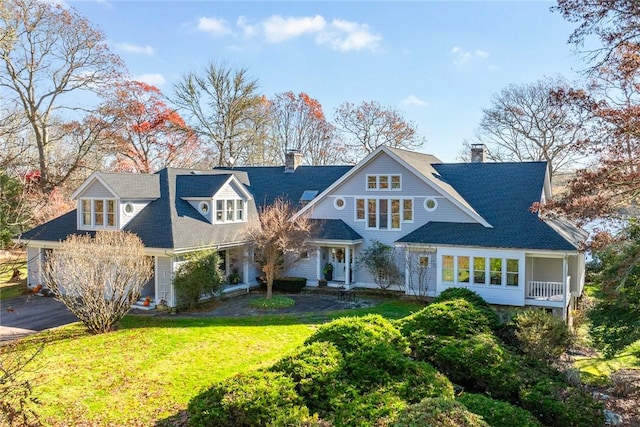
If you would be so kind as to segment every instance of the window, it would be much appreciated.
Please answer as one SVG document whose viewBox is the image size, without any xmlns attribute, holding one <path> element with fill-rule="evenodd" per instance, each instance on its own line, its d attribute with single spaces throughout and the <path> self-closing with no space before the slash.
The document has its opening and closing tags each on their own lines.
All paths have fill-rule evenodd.
<svg viewBox="0 0 640 427">
<path fill-rule="evenodd" d="M 200 202 L 198 206 L 201 213 L 205 215 L 207 215 L 210 209 L 210 206 L 208 202 L 203 202 Z"/>
<path fill-rule="evenodd" d="M 116 226 L 116 199 L 82 199 L 80 204 L 81 208 L 81 225 L 87 227 L 110 227 L 112 228 Z"/>
<path fill-rule="evenodd" d="M 486 258 L 474 257 L 473 260 L 473 282 L 476 284 L 486 284 Z"/>
<path fill-rule="evenodd" d="M 345 201 L 344 198 L 340 197 L 339 197 L 334 200 L 334 207 L 339 210 L 340 210 L 344 209 L 345 205 Z"/>
<path fill-rule="evenodd" d="M 377 204 L 377 200 L 375 199 L 368 199 L 368 227 L 371 228 L 377 228 L 377 216 L 376 212 Z"/>
<path fill-rule="evenodd" d="M 238 199 L 237 201 L 236 199 L 236 220 L 239 221 L 243 221 L 244 219 L 244 202 L 242 199 Z"/>
<path fill-rule="evenodd" d="M 391 228 L 394 229 L 400 229 L 400 200 L 398 199 L 392 199 L 391 202 Z"/>
<path fill-rule="evenodd" d="M 215 200 L 215 223 L 242 222 L 246 221 L 246 214 L 245 216 L 246 205 L 243 199 L 227 199 L 223 200 Z"/>
<path fill-rule="evenodd" d="M 490 284 L 495 285 L 502 285 L 502 258 L 490 258 Z"/>
<path fill-rule="evenodd" d="M 507 259 L 506 262 L 507 269 L 506 276 L 507 281 L 506 282 L 506 286 L 518 286 L 519 284 L 518 276 L 519 268 L 519 259 Z"/>
<path fill-rule="evenodd" d="M 395 175 L 382 174 L 378 175 L 366 175 L 367 183 L 367 190 L 401 190 L 401 175 Z"/>
<path fill-rule="evenodd" d="M 224 218 L 224 201 L 222 200 L 217 200 L 216 203 L 216 221 L 221 222 L 223 222 Z"/>
<path fill-rule="evenodd" d="M 428 256 L 423 255 L 419 257 L 419 267 L 424 268 L 428 268 L 429 266 L 429 256 Z"/>
<path fill-rule="evenodd" d="M 432 198 L 426 198 L 424 204 L 424 208 L 429 212 L 435 211 L 437 207 L 437 203 L 436 199 Z"/>
<path fill-rule="evenodd" d="M 457 256 L 458 266 L 458 283 L 469 283 L 469 256 Z"/>
<path fill-rule="evenodd" d="M 226 203 L 226 221 L 234 221 L 235 216 L 234 215 L 234 201 L 232 200 L 227 200 Z"/>
<path fill-rule="evenodd" d="M 403 202 L 403 221 L 408 222 L 412 222 L 413 220 L 413 200 L 411 199 L 405 199 Z"/>
<path fill-rule="evenodd" d="M 356 220 L 364 221 L 365 217 L 365 200 L 363 199 L 356 199 Z"/>
<path fill-rule="evenodd" d="M 388 200 L 386 199 L 379 199 L 379 228 L 382 229 L 387 229 L 388 227 Z"/>
<path fill-rule="evenodd" d="M 134 207 L 132 203 L 126 203 L 124 207 L 124 213 L 128 216 L 130 216 L 134 211 Z"/>
<path fill-rule="evenodd" d="M 454 257 L 450 255 L 444 255 L 442 258 L 442 278 L 443 282 L 454 282 Z"/>
</svg>

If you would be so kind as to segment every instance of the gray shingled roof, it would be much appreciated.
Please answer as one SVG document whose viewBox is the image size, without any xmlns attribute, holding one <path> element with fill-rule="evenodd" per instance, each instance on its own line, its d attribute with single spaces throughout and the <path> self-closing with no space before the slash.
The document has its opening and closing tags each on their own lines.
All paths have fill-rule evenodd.
<svg viewBox="0 0 640 427">
<path fill-rule="evenodd" d="M 274 202 L 277 198 L 282 197 L 294 205 L 298 205 L 301 197 L 305 190 L 314 190 L 320 193 L 336 181 L 354 166 L 299 166 L 292 172 L 284 172 L 284 166 L 277 167 L 249 167 L 219 168 L 215 170 L 224 170 L 243 171 L 247 173 L 250 181 L 249 190 L 253 195 L 259 209 Z"/>
<path fill-rule="evenodd" d="M 136 174 L 108 173 L 98 172 L 97 175 L 122 199 L 157 199 L 160 195 L 159 182 L 157 174 Z"/>
<path fill-rule="evenodd" d="M 223 174 L 211 175 L 198 175 L 200 174 L 178 175 L 176 178 L 176 189 L 178 197 L 187 198 L 195 197 L 200 198 L 204 197 L 209 198 L 213 197 L 227 180 L 233 175 L 230 173 L 221 173 Z"/>
<path fill-rule="evenodd" d="M 472 224 L 440 222 L 430 222 L 398 240 L 398 243 L 418 243 L 425 244 L 549 250 L 577 250 L 576 238 L 568 239 L 566 232 L 561 234 L 553 227 L 540 219 L 537 214 L 531 213 L 529 209 L 532 203 L 540 200 L 546 171 L 546 162 L 525 162 L 523 163 L 488 163 L 442 164 L 434 165 L 442 180 L 453 186 L 464 199 L 483 217 L 494 227 L 488 228 L 478 224 Z M 582 235 L 572 226 L 564 222 L 564 226 L 575 230 L 573 236 Z"/>
<path fill-rule="evenodd" d="M 313 231 L 311 239 L 324 240 L 332 240 L 355 241 L 363 240 L 363 237 L 341 219 L 311 219 L 311 221 L 314 225 Z"/>
</svg>

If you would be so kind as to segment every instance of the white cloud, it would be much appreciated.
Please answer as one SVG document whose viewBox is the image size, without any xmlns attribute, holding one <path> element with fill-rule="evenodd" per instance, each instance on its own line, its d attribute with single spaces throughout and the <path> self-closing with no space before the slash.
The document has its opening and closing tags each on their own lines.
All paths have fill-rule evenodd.
<svg viewBox="0 0 640 427">
<path fill-rule="evenodd" d="M 321 45 L 328 45 L 330 48 L 344 52 L 355 50 L 364 50 L 362 49 L 374 50 L 377 48 L 382 37 L 376 34 L 370 32 L 368 25 L 338 19 L 334 19 L 329 26 L 316 37 L 316 41 Z"/>
<path fill-rule="evenodd" d="M 165 77 L 160 73 L 148 73 L 144 74 L 133 76 L 133 80 L 145 82 L 145 83 L 156 86 L 161 86 L 166 83 Z"/>
<path fill-rule="evenodd" d="M 275 15 L 262 22 L 262 25 L 267 41 L 271 43 L 278 43 L 308 33 L 316 33 L 322 31 L 326 24 L 325 19 L 321 16 L 317 15 L 313 17 L 294 17 L 284 18 L 278 15 Z"/>
<path fill-rule="evenodd" d="M 126 43 L 118 43 L 114 45 L 117 50 L 129 53 L 138 54 L 148 55 L 150 56 L 154 54 L 154 48 L 148 45 L 142 46 Z"/>
<path fill-rule="evenodd" d="M 215 36 L 220 36 L 228 34 L 232 32 L 225 20 L 213 17 L 200 17 L 198 20 L 198 24 L 197 29 L 202 31 L 207 32 Z"/>
<path fill-rule="evenodd" d="M 250 24 L 244 16 L 239 16 L 236 22 L 237 27 L 239 27 L 243 33 L 245 37 L 249 38 L 254 36 L 257 35 L 257 34 L 259 30 L 257 26 L 253 25 Z"/>
<path fill-rule="evenodd" d="M 430 104 L 426 101 L 419 98 L 414 95 L 409 95 L 409 96 L 405 98 L 402 102 L 402 104 L 406 106 L 423 107 L 428 107 L 429 105 Z"/>
<path fill-rule="evenodd" d="M 474 59 L 481 60 L 487 59 L 491 55 L 487 52 L 482 50 L 476 50 L 472 52 L 465 50 L 457 46 L 455 46 L 450 50 L 454 57 L 454 61 L 453 62 L 456 66 L 470 61 Z"/>
</svg>

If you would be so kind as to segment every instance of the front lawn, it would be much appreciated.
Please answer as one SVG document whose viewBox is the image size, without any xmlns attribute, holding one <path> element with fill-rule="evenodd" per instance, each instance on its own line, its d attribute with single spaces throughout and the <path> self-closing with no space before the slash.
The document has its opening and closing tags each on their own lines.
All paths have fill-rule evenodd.
<svg viewBox="0 0 640 427">
<path fill-rule="evenodd" d="M 123 320 L 118 331 L 102 335 L 88 335 L 79 323 L 30 337 L 19 344 L 23 351 L 32 351 L 40 343 L 44 343 L 44 348 L 31 367 L 36 370 L 34 394 L 40 401 L 37 411 L 46 425 L 74 425 L 88 422 L 99 425 L 150 425 L 183 411 L 190 399 L 212 383 L 237 373 L 271 365 L 282 356 L 299 346 L 328 317 L 271 315 L 259 317 L 235 318 L 161 318 L 142 316 L 127 316 Z M 356 314 L 379 313 L 392 318 L 404 317 L 422 306 L 395 300 L 367 309 L 342 311 L 331 314 L 330 318 Z M 10 347 L 4 347 L 0 351 L 8 351 Z"/>
</svg>

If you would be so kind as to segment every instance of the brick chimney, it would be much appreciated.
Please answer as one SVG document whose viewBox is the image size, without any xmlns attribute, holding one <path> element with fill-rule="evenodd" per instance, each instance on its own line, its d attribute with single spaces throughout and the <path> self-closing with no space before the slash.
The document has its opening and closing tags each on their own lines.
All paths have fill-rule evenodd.
<svg viewBox="0 0 640 427">
<path fill-rule="evenodd" d="M 485 161 L 485 145 L 483 144 L 471 144 L 471 162 L 474 163 L 481 163 Z"/>
<path fill-rule="evenodd" d="M 284 173 L 293 173 L 296 169 L 296 168 L 302 164 L 302 155 L 299 150 L 292 149 L 288 151 L 285 155 L 285 168 Z"/>
</svg>

